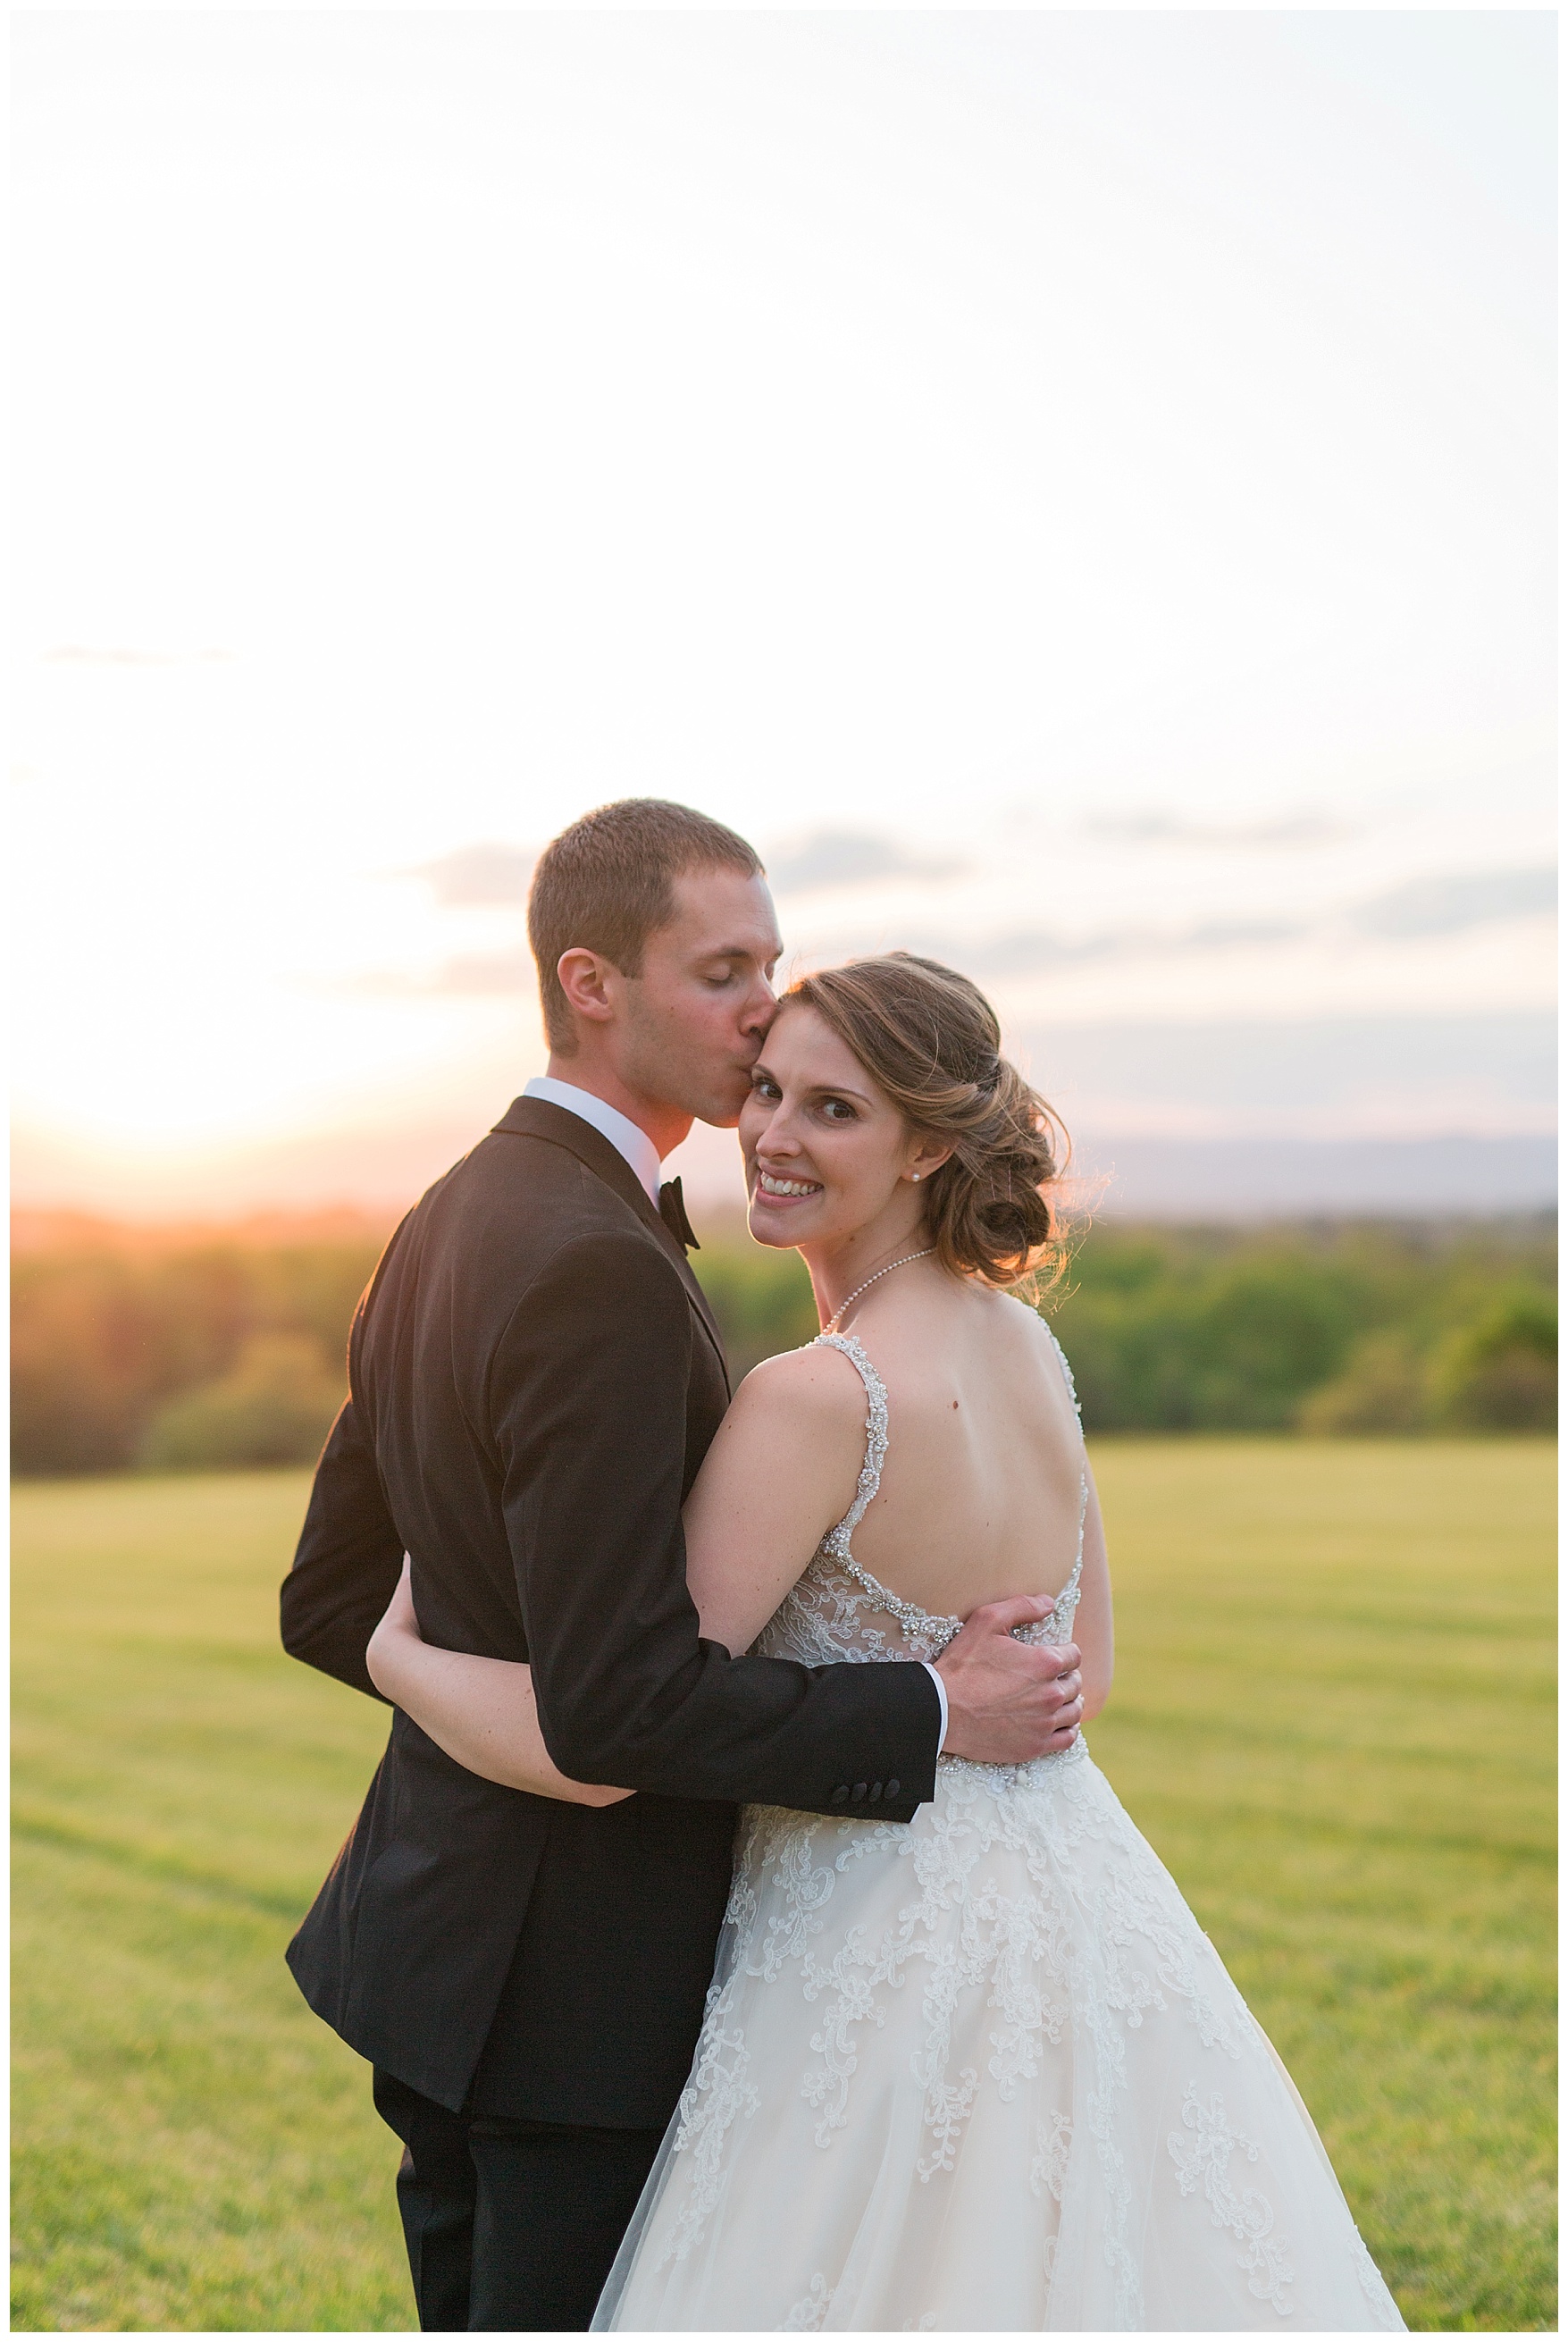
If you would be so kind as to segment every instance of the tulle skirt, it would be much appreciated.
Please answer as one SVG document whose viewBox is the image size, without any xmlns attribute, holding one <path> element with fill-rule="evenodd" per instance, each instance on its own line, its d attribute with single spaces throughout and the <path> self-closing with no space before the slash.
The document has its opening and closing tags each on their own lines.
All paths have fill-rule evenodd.
<svg viewBox="0 0 1568 2342">
<path fill-rule="evenodd" d="M 942 1759 L 935 1798 L 907 1826 L 751 1807 L 742 1819 L 733 1896 L 692 2076 L 597 2311 L 595 2330 L 1402 2331 L 1403 2321 L 1362 2241 L 1305 2107 L 1172 1881 L 1081 1743 L 1064 1754 L 1013 1769 Z"/>
</svg>

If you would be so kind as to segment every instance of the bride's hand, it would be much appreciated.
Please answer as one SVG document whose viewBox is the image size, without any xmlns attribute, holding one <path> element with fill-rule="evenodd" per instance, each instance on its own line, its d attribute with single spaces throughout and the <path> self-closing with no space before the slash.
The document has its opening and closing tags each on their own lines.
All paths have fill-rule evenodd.
<svg viewBox="0 0 1568 2342">
<path fill-rule="evenodd" d="M 394 1696 L 387 1682 L 383 1679 L 389 1662 L 394 1658 L 399 1642 L 423 1642 L 412 1596 L 411 1558 L 405 1551 L 402 1570 L 390 1604 L 372 1634 L 366 1650 L 366 1669 L 377 1689 L 389 1698 Z"/>
<path fill-rule="evenodd" d="M 548 1755 L 538 1722 L 529 1666 L 455 1652 L 424 1643 L 412 1598 L 410 1557 L 405 1554 L 397 1586 L 366 1647 L 366 1666 L 373 1685 L 394 1706 L 403 1709 L 454 1762 L 501 1786 L 594 1808 L 624 1802 L 634 1793 L 626 1789 L 579 1784 L 562 1774 Z"/>
</svg>

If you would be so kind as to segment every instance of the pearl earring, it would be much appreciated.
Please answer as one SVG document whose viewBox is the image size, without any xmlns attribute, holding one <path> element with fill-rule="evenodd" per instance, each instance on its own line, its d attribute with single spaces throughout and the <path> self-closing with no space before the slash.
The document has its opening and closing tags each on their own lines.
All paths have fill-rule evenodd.
<svg viewBox="0 0 1568 2342">
<path fill-rule="evenodd" d="M 923 1175 L 915 1173 L 911 1175 L 913 1183 L 918 1184 L 921 1179 Z"/>
</svg>

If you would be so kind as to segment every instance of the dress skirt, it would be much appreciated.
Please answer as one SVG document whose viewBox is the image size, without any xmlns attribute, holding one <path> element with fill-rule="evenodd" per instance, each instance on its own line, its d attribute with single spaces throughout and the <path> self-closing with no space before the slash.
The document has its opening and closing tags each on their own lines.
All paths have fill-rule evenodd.
<svg viewBox="0 0 1568 2342">
<path fill-rule="evenodd" d="M 742 1816 L 733 1893 L 693 2073 L 598 2309 L 595 2330 L 907 2331 L 1403 2331 L 1400 2313 L 1363 2245 L 1303 2102 L 1170 1877 L 1080 1742 L 1015 1769 L 941 1759 L 936 1797 L 908 1824 L 831 1819 L 760 1807 Z"/>
</svg>

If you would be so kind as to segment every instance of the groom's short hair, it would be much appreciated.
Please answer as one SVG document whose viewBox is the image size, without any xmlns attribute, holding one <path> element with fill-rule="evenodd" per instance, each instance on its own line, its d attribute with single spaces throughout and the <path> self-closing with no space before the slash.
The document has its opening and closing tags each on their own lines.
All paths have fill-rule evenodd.
<svg viewBox="0 0 1568 2342">
<path fill-rule="evenodd" d="M 569 1055 L 576 1044 L 571 1012 L 556 972 L 560 957 L 574 947 L 598 951 L 627 976 L 640 974 L 647 937 L 675 916 L 674 881 L 687 871 L 705 867 L 732 867 L 749 876 L 762 874 L 762 861 L 745 840 L 719 822 L 672 801 L 634 797 L 598 807 L 574 823 L 547 846 L 534 868 L 528 901 L 528 932 L 536 966 L 546 1035 L 554 1051 Z"/>
</svg>

